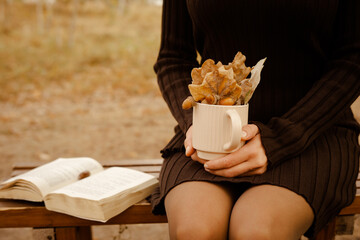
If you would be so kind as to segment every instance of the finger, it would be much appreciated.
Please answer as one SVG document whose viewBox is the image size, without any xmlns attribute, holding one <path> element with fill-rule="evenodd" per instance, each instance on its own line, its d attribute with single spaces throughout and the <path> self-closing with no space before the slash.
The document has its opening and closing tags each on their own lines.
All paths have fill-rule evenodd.
<svg viewBox="0 0 360 240">
<path fill-rule="evenodd" d="M 254 166 L 252 166 L 252 164 L 248 162 L 244 162 L 244 163 L 225 169 L 221 169 L 215 170 L 209 169 L 205 167 L 205 170 L 215 175 L 226 177 L 235 177 L 252 171 L 255 170 Z M 207 164 L 203 165 L 206 166 Z"/>
<path fill-rule="evenodd" d="M 261 167 L 253 170 L 251 170 L 241 175 L 242 176 L 247 176 L 260 175 L 266 172 L 267 168 L 265 167 Z"/>
<path fill-rule="evenodd" d="M 191 155 L 192 160 L 197 161 L 199 160 L 199 158 L 196 151 Z"/>
<path fill-rule="evenodd" d="M 202 164 L 204 164 L 209 161 L 204 159 L 199 158 L 196 151 L 191 155 L 192 160 L 196 161 Z"/>
<path fill-rule="evenodd" d="M 187 138 L 184 140 L 185 154 L 186 156 L 190 157 L 195 151 L 194 147 L 193 149 L 191 138 Z"/>
<path fill-rule="evenodd" d="M 189 157 L 193 154 L 194 154 L 195 150 L 193 147 L 192 142 L 192 125 L 188 130 L 186 134 L 186 137 L 184 141 L 185 151 L 185 155 Z"/>
<path fill-rule="evenodd" d="M 193 145 L 187 145 L 185 148 L 185 155 L 188 157 L 192 156 L 196 151 L 195 150 L 192 146 Z"/>
<path fill-rule="evenodd" d="M 246 156 L 245 154 L 241 154 L 231 153 L 227 155 L 226 156 L 219 159 L 213 160 L 206 163 L 204 167 L 207 169 L 211 170 L 215 170 L 226 169 L 233 167 L 245 161 L 246 160 Z"/>
<path fill-rule="evenodd" d="M 249 124 L 242 127 L 242 140 L 249 140 L 255 137 L 259 132 L 259 131 L 258 127 L 254 124 Z"/>
<path fill-rule="evenodd" d="M 216 175 L 227 177 L 243 176 L 264 174 L 263 173 L 267 170 L 267 159 L 265 158 L 256 158 L 256 159 L 245 161 L 241 163 L 229 168 L 219 169 L 210 169 L 206 167 L 213 161 L 211 161 L 208 163 L 204 164 L 204 166 L 205 170 Z"/>
<path fill-rule="evenodd" d="M 186 137 L 184 141 L 184 144 L 185 148 L 190 147 L 192 147 L 192 141 L 191 137 Z"/>
</svg>

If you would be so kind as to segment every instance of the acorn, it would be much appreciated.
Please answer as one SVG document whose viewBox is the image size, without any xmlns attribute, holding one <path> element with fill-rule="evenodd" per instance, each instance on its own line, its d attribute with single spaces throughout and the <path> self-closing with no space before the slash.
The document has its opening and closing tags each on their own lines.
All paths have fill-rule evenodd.
<svg viewBox="0 0 360 240">
<path fill-rule="evenodd" d="M 220 105 L 234 105 L 236 102 L 233 98 L 229 97 L 225 97 L 227 98 L 220 99 L 219 104 Z"/>
<path fill-rule="evenodd" d="M 195 104 L 196 103 L 192 96 L 187 97 L 185 100 L 184 100 L 182 104 L 182 108 L 185 110 L 192 108 Z"/>
</svg>

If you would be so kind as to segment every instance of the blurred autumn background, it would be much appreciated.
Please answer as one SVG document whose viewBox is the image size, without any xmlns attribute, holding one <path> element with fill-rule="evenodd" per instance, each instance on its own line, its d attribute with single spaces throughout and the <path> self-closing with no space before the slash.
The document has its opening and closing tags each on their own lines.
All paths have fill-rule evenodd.
<svg viewBox="0 0 360 240">
<path fill-rule="evenodd" d="M 0 158 L 8 161 L 17 162 L 49 161 L 58 157 L 89 156 L 101 161 L 143 158 L 160 158 L 159 150 L 169 140 L 174 123 L 168 112 L 159 92 L 153 68 L 159 46 L 161 13 L 161 7 L 145 0 L 118 1 L 108 0 L 58 0 L 54 2 L 27 2 L 12 0 L 2 1 L 0 44 Z"/>
<path fill-rule="evenodd" d="M 96 159 L 103 163 L 127 159 L 160 158 L 160 150 L 172 136 L 172 130 L 175 124 L 159 92 L 153 67 L 156 59 L 160 43 L 161 1 L 148 0 L 0 0 L 0 170 L 0 179 L 5 178 L 13 164 L 32 162 L 44 163 L 60 157 L 88 156 Z M 157 225 L 124 226 L 95 227 L 94 231 L 94 239 L 143 239 L 139 236 L 147 236 L 146 239 L 167 239 L 166 225 Z M 32 239 L 30 229 L 2 229 L 0 233 L 0 239 Z"/>
<path fill-rule="evenodd" d="M 96 159 L 103 163 L 131 159 L 160 158 L 159 150 L 170 140 L 175 122 L 171 116 L 160 94 L 153 69 L 160 43 L 161 1 L 148 0 L 0 0 L 0 167 L 0 179 L 8 176 L 9 170 L 14 164 L 32 162 L 45 163 L 60 157 L 88 156 Z M 94 227 L 94 239 L 168 239 L 166 224 L 149 225 Z M 1 229 L 0 240 L 32 239 L 31 229 Z M 353 106 L 357 119 L 360 119 L 360 105 L 358 100 Z"/>
</svg>

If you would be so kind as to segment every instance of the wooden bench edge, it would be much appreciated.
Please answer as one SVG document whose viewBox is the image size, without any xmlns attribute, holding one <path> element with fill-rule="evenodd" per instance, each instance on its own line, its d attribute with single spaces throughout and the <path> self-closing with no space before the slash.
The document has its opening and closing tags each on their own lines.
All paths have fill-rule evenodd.
<svg viewBox="0 0 360 240">
<path fill-rule="evenodd" d="M 104 223 L 100 222 L 83 219 L 60 213 L 47 210 L 44 206 L 17 207 L 11 208 L 0 208 L 0 228 L 32 227 L 40 228 L 47 227 L 68 227 L 81 226 L 104 225 L 130 224 L 163 223 L 167 223 L 167 218 L 163 215 L 153 215 L 151 211 L 151 207 L 150 203 L 141 202 L 128 208 L 128 209 Z"/>
</svg>

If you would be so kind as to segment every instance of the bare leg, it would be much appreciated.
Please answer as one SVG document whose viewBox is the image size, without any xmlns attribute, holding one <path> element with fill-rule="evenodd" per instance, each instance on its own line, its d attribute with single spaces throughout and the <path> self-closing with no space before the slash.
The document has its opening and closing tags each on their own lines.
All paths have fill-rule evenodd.
<svg viewBox="0 0 360 240">
<path fill-rule="evenodd" d="M 260 239 L 262 240 L 266 239 L 289 240 L 293 239 L 296 240 L 300 238 L 312 224 L 314 216 L 311 208 L 303 198 L 295 193 L 285 188 L 269 185 L 259 185 L 251 188 L 244 192 L 234 205 L 231 215 L 229 230 L 229 239 L 256 240 Z"/>
<path fill-rule="evenodd" d="M 234 203 L 234 199 L 226 187 L 218 184 L 205 182 L 197 182 L 193 181 L 183 183 L 177 186 L 168 193 L 165 199 L 165 206 L 169 223 L 170 239 L 184 239 L 189 240 L 194 239 L 199 240 L 206 239 L 210 239 L 214 240 L 219 239 L 226 239 L 228 232 L 228 226 L 231 210 Z"/>
</svg>

